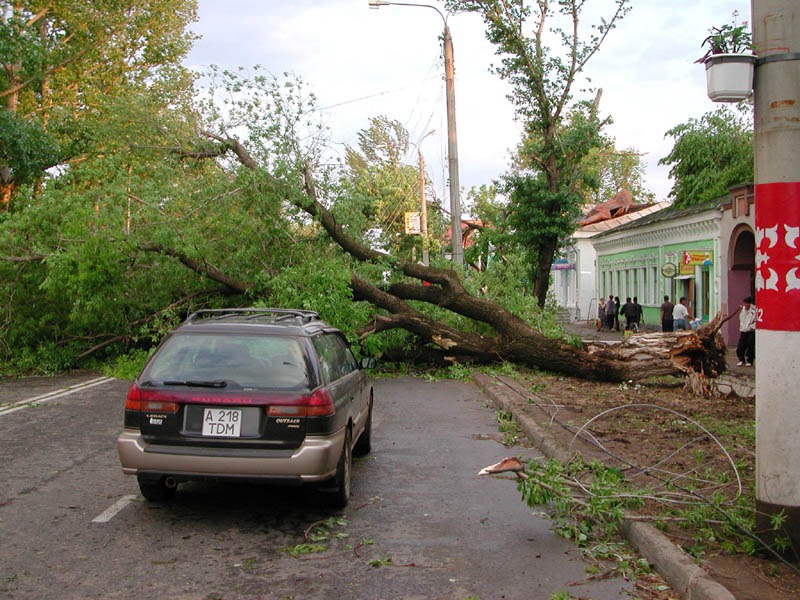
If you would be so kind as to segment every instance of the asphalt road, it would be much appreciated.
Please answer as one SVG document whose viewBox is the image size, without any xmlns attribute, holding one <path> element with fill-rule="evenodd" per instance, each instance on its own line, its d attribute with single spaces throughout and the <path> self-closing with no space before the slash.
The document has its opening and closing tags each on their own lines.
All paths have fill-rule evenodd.
<svg viewBox="0 0 800 600">
<path fill-rule="evenodd" d="M 139 496 L 135 479 L 121 474 L 114 442 L 121 427 L 123 401 L 129 383 L 86 374 L 68 378 L 0 379 L 0 598 L 119 598 L 142 597 L 216 599 L 251 598 L 300 599 L 545 599 L 558 590 L 597 600 L 629 597 L 630 584 L 620 580 L 588 581 L 579 551 L 551 531 L 551 523 L 522 503 L 513 480 L 477 476 L 478 470 L 510 454 L 536 455 L 524 447 L 504 448 L 492 410 L 474 385 L 407 378 L 376 381 L 373 452 L 355 464 L 351 504 L 342 512 L 322 510 L 315 497 L 304 489 L 195 483 L 182 485 L 174 501 L 163 504 L 148 503 Z"/>
</svg>

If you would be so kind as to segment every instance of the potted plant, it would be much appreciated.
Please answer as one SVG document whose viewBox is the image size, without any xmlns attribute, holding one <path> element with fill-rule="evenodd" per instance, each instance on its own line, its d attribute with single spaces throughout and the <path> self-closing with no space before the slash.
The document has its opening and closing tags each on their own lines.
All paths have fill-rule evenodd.
<svg viewBox="0 0 800 600">
<path fill-rule="evenodd" d="M 752 42 L 751 35 L 747 30 L 748 23 L 744 21 L 737 25 L 738 10 L 732 13 L 732 23 L 709 29 L 710 34 L 700 46 L 708 46 L 707 53 L 697 61 L 705 64 L 707 83 L 707 95 L 713 102 L 737 102 L 748 98 L 752 95 L 754 69 L 756 57 L 752 52 Z"/>
</svg>

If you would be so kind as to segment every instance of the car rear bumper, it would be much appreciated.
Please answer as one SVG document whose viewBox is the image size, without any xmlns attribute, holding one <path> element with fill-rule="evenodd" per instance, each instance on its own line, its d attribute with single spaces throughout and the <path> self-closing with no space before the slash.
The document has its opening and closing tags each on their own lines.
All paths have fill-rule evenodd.
<svg viewBox="0 0 800 600">
<path fill-rule="evenodd" d="M 291 452 L 225 450 L 217 452 L 211 449 L 173 446 L 161 447 L 147 443 L 138 430 L 126 429 L 117 438 L 117 447 L 123 472 L 127 474 L 151 474 L 170 475 L 180 478 L 231 478 L 296 481 L 303 483 L 324 481 L 334 476 L 345 437 L 345 429 L 325 437 L 307 436 L 300 447 Z"/>
</svg>

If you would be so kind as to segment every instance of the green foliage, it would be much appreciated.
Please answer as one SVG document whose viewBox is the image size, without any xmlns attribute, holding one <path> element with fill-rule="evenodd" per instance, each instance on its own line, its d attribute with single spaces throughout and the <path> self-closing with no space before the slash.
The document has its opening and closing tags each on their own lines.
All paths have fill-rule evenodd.
<svg viewBox="0 0 800 600">
<path fill-rule="evenodd" d="M 420 259 L 422 254 L 422 238 L 404 234 L 404 212 L 420 212 L 421 208 L 419 174 L 418 167 L 404 164 L 403 160 L 408 153 L 410 146 L 408 133 L 400 122 L 381 116 L 370 119 L 370 126 L 358 134 L 359 143 L 357 150 L 347 146 L 343 182 L 344 198 L 336 204 L 337 216 L 346 220 L 357 237 L 391 254 L 408 260 L 412 259 L 412 247 Z M 428 220 L 429 244 L 440 237 L 435 233 L 440 230 L 441 218 L 436 211 L 430 211 Z M 439 247 L 434 243 L 434 253 Z"/>
<path fill-rule="evenodd" d="M 375 568 L 383 567 L 392 565 L 392 561 L 391 557 L 382 557 L 368 561 L 369 566 Z"/>
<path fill-rule="evenodd" d="M 518 486 L 524 501 L 530 506 L 551 505 L 556 530 L 563 536 L 573 540 L 580 546 L 585 546 L 595 540 L 607 540 L 616 535 L 623 516 L 623 508 L 637 506 L 640 502 L 636 494 L 619 494 L 624 481 L 619 469 L 609 468 L 598 462 L 583 463 L 579 458 L 574 460 L 566 467 L 554 459 L 543 462 L 530 461 L 526 470 L 527 478 L 518 480 Z M 586 496 L 579 497 L 572 489 L 573 480 L 585 480 Z"/>
<path fill-rule="evenodd" d="M 57 142 L 61 163 L 41 181 L 35 176 L 44 166 L 33 167 L 30 184 L 20 185 L 9 210 L 0 216 L 0 298 L 5 308 L 0 326 L 0 360 L 46 368 L 85 366 L 87 358 L 112 361 L 113 372 L 132 374 L 145 354 L 177 323 L 198 308 L 228 306 L 295 306 L 314 310 L 343 330 L 361 353 L 380 356 L 388 347 L 410 348 L 416 339 L 406 331 L 389 331 L 360 340 L 356 330 L 372 317 L 374 307 L 354 301 L 350 287 L 354 273 L 377 284 L 409 283 L 397 270 L 393 256 L 357 264 L 341 255 L 315 218 L 316 202 L 330 210 L 334 225 L 368 248 L 385 247 L 406 260 L 421 249 L 420 240 L 398 234 L 396 217 L 401 209 L 418 205 L 417 168 L 401 163 L 410 143 L 402 125 L 384 118 L 373 119 L 346 165 L 332 165 L 326 156 L 325 126 L 318 117 L 313 93 L 297 77 L 273 75 L 258 67 L 233 71 L 211 68 L 202 91 L 195 88 L 196 79 L 176 63 L 192 37 L 183 28 L 194 15 L 194 3 L 184 0 L 123 0 L 113 6 L 126 9 L 129 28 L 121 32 L 122 16 L 108 13 L 110 5 L 64 0 L 42 23 L 53 35 L 53 46 L 42 46 L 42 68 L 56 64 L 55 46 L 68 63 L 51 74 L 47 112 L 34 86 L 24 85 L 17 98 L 20 115 L 46 114 L 39 130 Z M 487 294 L 503 303 L 505 291 L 513 291 L 512 302 L 526 316 L 538 314 L 518 283 L 529 277 L 515 253 L 519 243 L 507 237 L 509 256 L 497 254 L 496 267 L 466 283 L 473 291 L 488 283 Z M 492 333 L 489 327 L 436 306 L 413 301 L 408 302 L 425 315 L 473 333 Z M 109 69 L 93 69 L 83 81 L 74 69 L 86 68 L 84 53 Z M 15 3 L 23 20 L 33 17 L 34 2 Z M 442 216 L 433 210 L 434 238 Z M 92 46 L 85 45 L 91 34 L 98 37 Z M 492 259 L 487 235 L 485 257 Z M 502 206 L 487 200 L 487 210 Z M 464 377 L 463 366 L 451 375 Z M 440 260 L 432 247 L 432 264 Z"/>
<path fill-rule="evenodd" d="M 589 548 L 594 558 L 604 558 L 602 549 L 615 542 L 625 511 L 640 509 L 649 501 L 652 512 L 660 498 L 649 489 L 633 487 L 620 469 L 608 466 L 598 461 L 585 462 L 578 457 L 565 466 L 553 459 L 541 462 L 534 460 L 526 465 L 525 477 L 517 479 L 523 501 L 530 506 L 548 506 L 558 533 L 575 541 L 580 547 Z M 691 539 L 683 548 L 695 557 L 703 558 L 710 546 L 728 553 L 754 554 L 765 550 L 776 556 L 788 547 L 788 540 L 781 532 L 786 516 L 780 512 L 771 519 L 773 545 L 755 533 L 754 497 L 742 494 L 730 499 L 721 493 L 722 485 L 710 494 L 697 493 L 714 481 L 725 484 L 728 477 L 711 469 L 694 469 L 687 475 L 666 484 L 667 495 L 661 511 L 656 511 L 656 526 L 662 518 L 691 533 Z M 640 570 L 646 567 L 626 559 L 621 561 L 617 568 Z M 679 494 L 686 499 L 682 502 L 678 501 Z M 703 461 L 703 457 L 697 456 L 697 461 Z"/>
<path fill-rule="evenodd" d="M 295 545 L 290 547 L 279 548 L 279 551 L 286 553 L 293 557 L 299 557 L 310 554 L 316 554 L 328 551 L 330 542 L 346 539 L 350 536 L 347 532 L 339 531 L 339 528 L 346 526 L 348 523 L 346 519 L 334 516 L 314 523 L 307 529 L 304 542 Z"/>
<path fill-rule="evenodd" d="M 504 446 L 509 447 L 516 445 L 519 441 L 521 430 L 512 413 L 505 411 L 497 411 L 495 414 L 495 418 L 498 423 L 499 432 L 503 433 L 503 438 L 502 442 Z"/>
<path fill-rule="evenodd" d="M 291 547 L 278 549 L 280 551 L 285 552 L 293 557 L 297 557 L 310 554 L 314 554 L 323 552 L 327 550 L 327 545 L 320 543 L 302 543 Z"/>
<path fill-rule="evenodd" d="M 553 192 L 548 189 L 546 182 L 535 176 L 514 174 L 505 176 L 504 190 L 508 193 L 512 207 L 511 222 L 515 226 L 520 246 L 524 249 L 530 269 L 528 273 L 529 282 L 537 282 L 541 277 L 550 277 L 550 267 L 560 240 L 571 234 L 576 227 L 575 221 L 579 213 L 580 195 L 565 191 Z"/>
<path fill-rule="evenodd" d="M 54 375 L 62 372 L 72 366 L 75 349 L 69 346 L 61 346 L 53 341 L 45 341 L 35 346 L 23 346 L 19 348 L 4 361 L 1 372 L 6 375 Z"/>
<path fill-rule="evenodd" d="M 6 110 L 0 110 L 0 168 L 7 167 L 10 171 L 9 176 L 19 185 L 36 181 L 46 169 L 58 163 L 59 153 L 58 141 L 51 135 L 47 133 L 39 120 L 34 118 L 26 119 Z"/>
<path fill-rule="evenodd" d="M 621 190 L 625 189 L 630 192 L 635 202 L 642 203 L 652 202 L 656 196 L 645 186 L 645 167 L 640 154 L 633 149 L 616 150 L 613 140 L 606 140 L 602 146 L 597 146 L 589 149 L 582 163 L 583 175 L 583 180 L 580 184 L 580 189 L 586 204 L 598 204 L 611 198 Z"/>
<path fill-rule="evenodd" d="M 104 375 L 124 380 L 132 380 L 136 378 L 151 354 L 148 350 L 134 349 L 124 355 L 118 356 L 105 364 L 102 370 Z"/>
<path fill-rule="evenodd" d="M 710 55 L 716 54 L 743 53 L 752 50 L 752 38 L 750 32 L 747 30 L 748 26 L 747 20 L 737 23 L 738 11 L 734 10 L 731 19 L 731 23 L 727 23 L 719 27 L 713 27 L 709 30 L 710 35 L 702 41 L 701 46 L 708 46 L 708 50 L 707 54 L 696 62 L 702 62 Z"/>
<path fill-rule="evenodd" d="M 0 167 L 5 159 L 11 168 L 14 184 L 18 186 L 43 177 L 45 168 L 81 156 L 88 147 L 84 127 L 100 115 L 100 105 L 158 84 L 160 77 L 182 68 L 178 65 L 195 37 L 184 28 L 196 17 L 196 0 L 120 0 L 112 3 L 69 0 L 52 3 L 42 10 L 42 3 L 35 0 L 0 2 L 4 16 L 0 24 L 0 88 L 12 117 L 6 115 L 0 125 Z"/>
<path fill-rule="evenodd" d="M 270 290 L 269 304 L 279 307 L 315 310 L 326 320 L 345 329 L 352 328 L 353 323 L 363 321 L 364 315 L 352 310 L 352 293 L 349 286 L 350 272 L 346 263 L 339 256 L 327 256 L 321 260 L 309 261 L 288 266 L 270 278 L 268 282 Z"/>
<path fill-rule="evenodd" d="M 472 368 L 468 365 L 460 363 L 455 364 L 451 365 L 444 371 L 445 374 L 445 378 L 460 381 L 472 381 Z"/>
<path fill-rule="evenodd" d="M 475 216 L 475 220 L 481 223 L 477 231 L 471 234 L 470 238 L 473 242 L 471 246 L 465 250 L 465 262 L 476 267 L 483 271 L 495 268 L 498 264 L 502 264 L 507 261 L 509 256 L 516 253 L 518 249 L 514 237 L 514 232 L 508 220 L 510 210 L 507 200 L 500 196 L 498 186 L 492 185 L 469 189 L 464 207 Z"/>
<path fill-rule="evenodd" d="M 752 123 L 748 109 L 741 107 L 738 112 L 726 107 L 720 107 L 698 119 L 692 119 L 669 130 L 666 134 L 676 140 L 670 154 L 660 160 L 658 164 L 670 166 L 670 175 L 675 181 L 670 193 L 676 207 L 700 204 L 726 195 L 730 187 L 753 180 L 754 156 Z"/>
</svg>

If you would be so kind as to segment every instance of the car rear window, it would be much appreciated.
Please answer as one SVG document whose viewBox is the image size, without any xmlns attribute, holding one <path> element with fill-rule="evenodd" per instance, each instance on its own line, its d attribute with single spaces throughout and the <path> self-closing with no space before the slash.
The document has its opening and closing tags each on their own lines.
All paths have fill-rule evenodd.
<svg viewBox="0 0 800 600">
<path fill-rule="evenodd" d="M 298 339 L 290 336 L 229 336 L 205 334 L 172 335 L 163 345 L 141 375 L 141 380 L 158 384 L 167 381 L 225 381 L 228 386 L 240 386 L 244 388 L 267 389 L 288 389 L 308 386 L 308 370 L 301 345 Z"/>
</svg>

